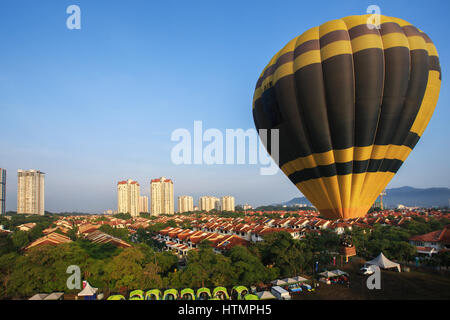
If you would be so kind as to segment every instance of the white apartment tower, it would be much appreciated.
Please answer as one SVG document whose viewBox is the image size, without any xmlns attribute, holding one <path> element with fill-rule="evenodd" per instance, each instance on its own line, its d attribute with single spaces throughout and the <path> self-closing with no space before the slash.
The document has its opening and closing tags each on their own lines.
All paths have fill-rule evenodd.
<svg viewBox="0 0 450 320">
<path fill-rule="evenodd" d="M 158 179 L 152 179 L 150 188 L 151 190 L 151 216 L 157 216 L 161 214 L 174 214 L 174 205 L 173 184 L 172 180 L 162 177 Z"/>
<path fill-rule="evenodd" d="M 45 214 L 44 203 L 44 191 L 45 193 L 44 181 L 45 173 L 41 172 L 37 170 L 22 170 L 18 169 L 18 183 L 17 206 L 17 214 L 30 214 L 43 215 Z"/>
<path fill-rule="evenodd" d="M 199 207 L 201 211 L 205 211 L 207 212 L 213 210 L 213 209 L 220 210 L 220 199 L 212 196 L 203 196 L 199 198 Z"/>
<path fill-rule="evenodd" d="M 2 215 L 6 214 L 6 170 L 1 168 L 0 168 L 0 215 Z"/>
<path fill-rule="evenodd" d="M 129 213 L 133 217 L 138 217 L 140 212 L 140 185 L 135 181 L 129 179 L 126 181 L 122 181 L 118 182 L 117 186 L 118 194 L 118 213 Z"/>
<path fill-rule="evenodd" d="M 221 198 L 221 210 L 224 211 L 235 211 L 235 198 L 232 196 L 225 196 Z"/>
<path fill-rule="evenodd" d="M 140 205 L 139 207 L 139 211 L 143 213 L 148 213 L 148 197 L 146 196 L 140 196 L 139 201 Z"/>
<path fill-rule="evenodd" d="M 194 211 L 193 198 L 194 197 L 188 196 L 181 196 L 179 197 L 178 198 L 178 211 L 179 213 L 190 212 Z"/>
</svg>

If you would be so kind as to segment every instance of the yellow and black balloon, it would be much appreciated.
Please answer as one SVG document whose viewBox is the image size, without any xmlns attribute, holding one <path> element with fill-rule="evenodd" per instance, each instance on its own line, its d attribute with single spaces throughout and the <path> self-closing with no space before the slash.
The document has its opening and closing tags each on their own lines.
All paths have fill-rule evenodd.
<svg viewBox="0 0 450 320">
<path fill-rule="evenodd" d="M 261 74 L 257 82 L 253 100 L 253 117 L 257 129 L 279 129 L 279 167 L 298 188 L 318 209 L 324 217 L 332 219 L 346 219 L 364 216 L 414 148 L 429 122 L 437 102 L 441 83 L 441 70 L 437 51 L 429 36 L 406 21 L 397 18 L 381 16 L 379 28 L 366 24 L 370 15 L 362 15 L 333 20 L 311 29 L 292 40 L 272 58 Z M 270 152 L 272 143 L 269 138 L 265 148 Z"/>
</svg>

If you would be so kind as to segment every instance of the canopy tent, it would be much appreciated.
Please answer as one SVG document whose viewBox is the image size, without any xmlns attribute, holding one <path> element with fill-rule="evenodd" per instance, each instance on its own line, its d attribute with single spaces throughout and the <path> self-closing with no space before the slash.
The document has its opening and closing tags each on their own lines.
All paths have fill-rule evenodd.
<svg viewBox="0 0 450 320">
<path fill-rule="evenodd" d="M 269 291 L 264 291 L 260 292 L 257 292 L 256 294 L 259 298 L 261 300 L 276 300 L 276 297 Z"/>
<path fill-rule="evenodd" d="M 325 278 L 337 277 L 335 276 L 338 276 L 334 273 L 330 271 L 325 271 L 321 273 L 318 274 L 321 276 Z"/>
<path fill-rule="evenodd" d="M 28 299 L 31 300 L 44 300 L 46 296 L 47 298 L 48 294 L 43 293 L 39 293 L 34 295 L 30 298 Z"/>
<path fill-rule="evenodd" d="M 380 253 L 379 256 L 374 259 L 370 261 L 366 262 L 366 265 L 376 265 L 379 267 L 384 269 L 397 268 L 398 271 L 401 272 L 400 264 L 394 262 L 385 257 L 383 253 Z"/>
<path fill-rule="evenodd" d="M 283 286 L 287 284 L 287 283 L 282 280 L 278 279 L 279 280 L 275 280 L 271 282 L 272 285 L 277 286 Z"/>
<path fill-rule="evenodd" d="M 300 276 L 295 276 L 297 277 L 291 278 L 294 279 L 298 284 L 298 282 L 302 282 L 307 281 L 309 280 Z"/>
<path fill-rule="evenodd" d="M 129 296 L 129 300 L 144 300 L 144 292 L 141 290 L 134 290 L 130 292 Z"/>
<path fill-rule="evenodd" d="M 182 300 L 195 300 L 195 295 L 194 290 L 193 290 L 189 288 L 184 288 L 186 289 L 181 290 L 180 295 Z"/>
<path fill-rule="evenodd" d="M 163 301 L 164 300 L 177 300 L 178 298 L 178 291 L 175 289 L 168 289 L 164 291 Z"/>
<path fill-rule="evenodd" d="M 44 300 L 62 300 L 62 298 L 64 294 L 63 292 L 54 292 L 50 294 L 43 299 Z"/>
<path fill-rule="evenodd" d="M 203 300 L 206 300 L 211 299 L 212 295 L 211 296 L 211 292 L 209 288 L 202 287 L 197 290 L 197 295 L 196 293 L 197 299 Z"/>
<path fill-rule="evenodd" d="M 341 270 L 337 269 L 332 271 L 331 272 L 333 273 L 337 275 L 337 276 L 341 276 L 343 275 L 348 276 L 348 273 L 345 272 Z"/>
<path fill-rule="evenodd" d="M 79 292 L 77 296 L 84 297 L 84 300 L 95 300 L 98 289 L 99 288 L 93 288 L 87 281 L 86 284 L 82 291 Z"/>
<path fill-rule="evenodd" d="M 286 278 L 281 280 L 282 281 L 289 285 L 289 284 L 293 284 L 299 282 L 297 281 L 293 278 Z"/>
<path fill-rule="evenodd" d="M 160 290 L 158 289 L 154 289 L 147 291 L 145 296 L 145 300 L 161 300 L 162 295 Z"/>
<path fill-rule="evenodd" d="M 213 296 L 214 298 L 218 298 L 220 300 L 229 300 L 230 298 L 227 291 L 225 287 L 216 287 L 213 291 Z"/>
</svg>

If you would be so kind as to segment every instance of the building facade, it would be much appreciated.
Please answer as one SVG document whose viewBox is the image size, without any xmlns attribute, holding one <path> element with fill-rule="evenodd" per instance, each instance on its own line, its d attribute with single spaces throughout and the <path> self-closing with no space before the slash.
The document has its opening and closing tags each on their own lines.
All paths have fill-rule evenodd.
<svg viewBox="0 0 450 320">
<path fill-rule="evenodd" d="M 142 213 L 148 213 L 148 197 L 146 196 L 140 196 L 139 200 L 140 202 L 140 207 L 139 211 Z"/>
<path fill-rule="evenodd" d="M 162 177 L 158 179 L 152 179 L 150 187 L 151 193 L 151 216 L 157 216 L 161 214 L 174 214 L 174 205 L 173 184 L 172 180 Z"/>
<path fill-rule="evenodd" d="M 41 172 L 37 170 L 18 170 L 18 183 L 17 206 L 17 214 L 28 214 L 45 215 L 45 204 L 44 200 L 45 196 L 45 190 L 44 181 L 45 173 Z"/>
<path fill-rule="evenodd" d="M 214 209 L 216 210 L 220 210 L 220 199 L 216 197 L 210 196 L 203 196 L 199 198 L 199 207 L 201 211 L 206 211 L 206 212 L 210 211 Z"/>
<path fill-rule="evenodd" d="M 224 211 L 235 211 L 235 198 L 232 196 L 225 196 L 221 198 L 221 210 Z"/>
<path fill-rule="evenodd" d="M 140 206 L 140 186 L 138 182 L 129 179 L 126 181 L 122 181 L 118 182 L 117 188 L 118 192 L 118 213 L 129 213 L 133 217 L 139 216 Z"/>
<path fill-rule="evenodd" d="M 182 196 L 178 197 L 178 211 L 179 213 L 190 212 L 194 211 L 193 197 L 189 196 Z"/>
<path fill-rule="evenodd" d="M 0 215 L 2 215 L 6 214 L 6 170 L 1 168 L 0 169 Z"/>
</svg>

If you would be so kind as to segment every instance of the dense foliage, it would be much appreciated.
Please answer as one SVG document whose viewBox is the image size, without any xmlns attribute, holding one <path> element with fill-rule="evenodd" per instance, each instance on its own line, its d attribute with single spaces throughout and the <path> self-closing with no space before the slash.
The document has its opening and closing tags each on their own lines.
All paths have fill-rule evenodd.
<svg viewBox="0 0 450 320">
<path fill-rule="evenodd" d="M 317 261 L 321 270 L 332 267 L 333 260 L 340 248 L 340 237 L 332 231 L 322 230 L 318 233 L 311 233 L 301 240 L 294 239 L 286 232 L 277 232 L 265 235 L 264 241 L 245 247 L 237 246 L 222 254 L 215 253 L 207 241 L 201 243 L 198 250 L 191 250 L 182 261 L 171 252 L 161 251 L 162 245 L 154 240 L 153 236 L 168 226 L 176 226 L 174 221 L 154 224 L 145 229 L 140 229 L 130 237 L 125 229 L 115 229 L 103 225 L 101 230 L 126 240 L 132 240 L 134 246 L 126 249 L 118 248 L 110 244 L 97 244 L 75 237 L 73 242 L 57 246 L 46 246 L 23 252 L 22 248 L 42 233 L 42 229 L 51 225 L 53 217 L 32 217 L 39 227 L 27 232 L 17 230 L 17 226 L 25 222 L 21 217 L 14 217 L 9 221 L 1 221 L 15 232 L 10 235 L 0 234 L 0 298 L 26 297 L 39 292 L 63 291 L 67 293 L 77 293 L 67 289 L 66 282 L 69 276 L 66 272 L 68 265 L 78 265 L 81 269 L 83 278 L 106 293 L 119 292 L 135 289 L 165 288 L 170 287 L 176 288 L 210 286 L 255 285 L 268 282 L 279 277 L 289 277 L 313 273 Z M 371 230 L 356 227 L 350 232 L 359 255 L 370 259 L 382 252 L 389 258 L 400 261 L 411 261 L 416 254 L 415 248 L 406 242 L 410 236 L 441 229 L 449 221 L 433 220 L 426 222 L 420 217 L 398 227 L 377 225 Z M 430 264 L 450 266 L 450 255 L 446 253 L 432 259 Z"/>
</svg>

